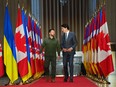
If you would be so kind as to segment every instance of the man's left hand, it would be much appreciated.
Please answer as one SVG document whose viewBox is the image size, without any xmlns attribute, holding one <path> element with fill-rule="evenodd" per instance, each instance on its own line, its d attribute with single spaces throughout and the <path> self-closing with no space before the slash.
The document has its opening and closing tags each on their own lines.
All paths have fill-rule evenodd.
<svg viewBox="0 0 116 87">
<path fill-rule="evenodd" d="M 67 52 L 71 52 L 73 50 L 72 46 L 71 48 L 67 49 Z"/>
</svg>

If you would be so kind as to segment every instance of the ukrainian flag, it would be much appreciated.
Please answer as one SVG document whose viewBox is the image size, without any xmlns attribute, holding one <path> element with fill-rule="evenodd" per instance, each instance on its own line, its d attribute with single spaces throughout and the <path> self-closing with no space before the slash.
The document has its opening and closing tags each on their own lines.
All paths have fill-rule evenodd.
<svg viewBox="0 0 116 87">
<path fill-rule="evenodd" d="M 17 67 L 16 56 L 16 52 L 14 40 L 14 36 L 12 31 L 12 27 L 9 14 L 8 9 L 8 5 L 6 5 L 5 12 L 4 27 L 4 63 L 6 67 L 6 73 L 11 81 L 12 84 L 15 80 L 19 79 L 18 78 L 18 72 Z"/>
</svg>

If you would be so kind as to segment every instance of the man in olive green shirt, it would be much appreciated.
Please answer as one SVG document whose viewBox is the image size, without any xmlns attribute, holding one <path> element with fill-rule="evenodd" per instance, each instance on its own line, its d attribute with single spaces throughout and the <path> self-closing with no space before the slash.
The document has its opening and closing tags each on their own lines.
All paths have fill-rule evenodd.
<svg viewBox="0 0 116 87">
<path fill-rule="evenodd" d="M 44 70 L 45 70 L 46 80 L 49 81 L 49 80 L 50 74 L 49 76 L 50 72 L 49 74 L 49 67 L 51 62 L 51 82 L 55 82 L 56 70 L 56 51 L 58 54 L 58 60 L 60 57 L 60 46 L 58 41 L 55 37 L 55 33 L 54 29 L 50 29 L 49 32 L 49 37 L 44 39 L 42 46 L 40 50 L 40 54 L 44 48 L 45 55 Z"/>
</svg>

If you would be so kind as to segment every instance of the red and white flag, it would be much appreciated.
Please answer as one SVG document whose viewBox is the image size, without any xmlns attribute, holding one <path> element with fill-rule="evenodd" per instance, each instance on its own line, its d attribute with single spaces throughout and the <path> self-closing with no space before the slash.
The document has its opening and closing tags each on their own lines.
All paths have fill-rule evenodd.
<svg viewBox="0 0 116 87">
<path fill-rule="evenodd" d="M 38 40 L 37 27 L 36 21 L 33 20 L 32 22 L 33 26 L 33 30 L 32 28 L 33 34 L 33 38 L 34 46 L 35 60 L 35 68 L 36 72 L 34 77 L 36 78 L 41 76 L 40 73 L 40 69 L 39 56 L 39 52 L 38 45 L 39 47 L 38 43 Z"/>
<path fill-rule="evenodd" d="M 26 44 L 26 37 L 24 31 L 23 23 L 22 22 L 22 18 L 21 11 L 20 7 L 18 7 L 18 11 L 17 15 L 16 26 L 15 36 L 16 48 L 17 60 L 18 66 L 18 70 L 21 77 L 24 82 L 23 78 L 28 72 L 28 61 L 27 57 Z"/>
<path fill-rule="evenodd" d="M 4 67 L 3 62 L 2 51 L 2 47 L 0 42 L 0 76 L 1 78 L 4 74 Z"/>
<path fill-rule="evenodd" d="M 110 73 L 114 71 L 113 63 L 112 59 L 112 55 L 111 50 L 110 41 L 108 29 L 106 18 L 106 14 L 105 9 L 105 8 L 102 9 L 102 13 L 100 13 L 100 29 L 98 35 L 98 62 L 102 72 L 105 77 L 107 77 Z"/>
<path fill-rule="evenodd" d="M 44 72 L 44 59 L 45 61 L 44 55 L 44 51 L 43 51 L 40 56 L 41 60 L 41 71 Z M 42 36 L 42 29 L 40 25 L 39 30 L 39 36 L 40 40 L 39 38 L 39 43 L 40 49 L 43 41 Z"/>
<path fill-rule="evenodd" d="M 39 27 L 39 25 L 37 25 L 36 30 L 36 37 L 39 37 L 37 38 L 36 39 L 38 52 L 39 58 L 38 56 L 39 59 L 38 60 L 39 64 L 38 62 L 39 66 L 39 68 L 38 69 L 40 73 L 40 75 L 43 74 L 43 65 L 44 67 L 43 62 L 42 56 L 43 52 L 42 54 L 39 53 L 41 46 L 41 42 L 42 38 L 41 35 L 41 31 Z M 38 40 L 37 41 L 37 39 L 38 39 Z"/>
<path fill-rule="evenodd" d="M 30 51 L 30 61 L 31 65 L 32 75 L 36 74 L 35 73 L 35 63 L 33 49 L 33 48 L 32 44 L 33 46 L 32 41 L 32 27 L 31 20 L 31 16 L 29 14 L 28 19 L 28 31 L 29 37 L 28 38 Z"/>
</svg>

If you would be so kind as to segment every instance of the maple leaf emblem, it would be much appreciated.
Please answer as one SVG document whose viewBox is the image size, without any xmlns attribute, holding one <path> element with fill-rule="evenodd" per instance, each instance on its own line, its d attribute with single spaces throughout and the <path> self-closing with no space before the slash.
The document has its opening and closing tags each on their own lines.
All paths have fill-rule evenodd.
<svg viewBox="0 0 116 87">
<path fill-rule="evenodd" d="M 109 42 L 110 42 L 109 38 L 109 34 L 106 34 L 102 32 L 100 33 L 99 34 L 99 41 L 98 39 L 99 42 L 98 43 L 101 50 L 105 50 L 106 51 L 111 50 Z"/>
<path fill-rule="evenodd" d="M 19 32 L 18 31 L 15 35 L 16 46 L 19 51 L 26 52 L 26 39 L 24 35 L 22 36 L 23 35 Z"/>
</svg>

